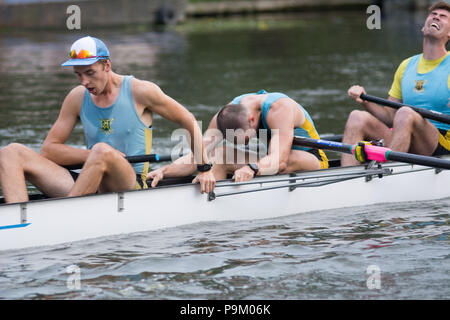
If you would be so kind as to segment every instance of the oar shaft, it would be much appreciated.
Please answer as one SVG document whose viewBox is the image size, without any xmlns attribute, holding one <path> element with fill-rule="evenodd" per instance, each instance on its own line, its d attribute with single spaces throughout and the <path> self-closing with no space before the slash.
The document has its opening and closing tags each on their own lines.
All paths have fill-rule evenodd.
<svg viewBox="0 0 450 320">
<path fill-rule="evenodd" d="M 411 108 L 425 118 L 437 121 L 444 123 L 450 124 L 450 115 L 435 111 L 422 108 L 415 107 L 413 106 L 400 103 L 377 97 L 365 94 L 361 94 L 360 98 L 364 100 L 372 102 L 393 108 L 398 109 L 404 106 Z"/>
<path fill-rule="evenodd" d="M 450 161 L 444 159 L 433 157 L 422 156 L 414 154 L 405 153 L 393 151 L 391 151 L 386 155 L 386 159 L 389 160 L 408 163 L 421 165 L 438 168 L 445 169 L 450 169 Z"/>
<path fill-rule="evenodd" d="M 159 162 L 160 160 L 160 158 L 158 154 L 150 154 L 146 155 L 142 155 L 130 156 L 125 157 L 128 161 L 128 162 L 132 163 L 147 162 Z"/>
<path fill-rule="evenodd" d="M 389 160 L 433 167 L 445 169 L 450 169 L 450 161 L 445 159 L 400 152 L 394 151 L 388 148 L 371 145 L 365 145 L 365 149 L 368 160 L 374 160 L 380 162 L 384 162 Z M 335 151 L 342 152 L 340 153 L 354 154 L 357 145 L 346 144 L 338 142 L 319 139 L 319 140 L 303 137 L 296 136 L 293 140 L 293 144 L 299 146 Z"/>
<path fill-rule="evenodd" d="M 329 150 L 344 153 L 352 154 L 353 145 L 343 143 L 335 141 L 324 140 L 320 139 L 319 140 L 315 139 L 308 138 L 304 137 L 296 136 L 293 139 L 293 144 L 298 146 Z"/>
<path fill-rule="evenodd" d="M 171 155 L 170 155 L 148 154 L 147 155 L 143 155 L 129 156 L 125 157 L 126 160 L 131 163 L 151 162 L 154 163 L 161 162 L 170 161 L 174 160 Z M 83 165 L 84 164 L 78 164 L 74 165 L 70 165 L 64 166 L 66 169 L 71 170 L 81 169 Z M 177 157 L 181 156 L 183 155 L 177 155 L 179 156 Z"/>
</svg>

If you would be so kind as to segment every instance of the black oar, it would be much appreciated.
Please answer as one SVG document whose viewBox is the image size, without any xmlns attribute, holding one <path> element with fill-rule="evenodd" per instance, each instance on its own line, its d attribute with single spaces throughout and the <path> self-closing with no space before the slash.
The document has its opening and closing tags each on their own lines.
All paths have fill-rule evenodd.
<svg viewBox="0 0 450 320">
<path fill-rule="evenodd" d="M 450 169 L 450 161 L 434 157 L 413 154 L 394 151 L 388 148 L 368 144 L 364 146 L 366 155 L 368 160 L 374 160 L 379 162 L 394 161 L 427 166 L 445 169 Z M 319 149 L 330 150 L 354 155 L 358 146 L 357 144 L 353 145 L 332 141 L 295 136 L 293 140 L 294 145 Z"/>
<path fill-rule="evenodd" d="M 171 155 L 170 155 L 148 154 L 146 155 L 142 155 L 130 156 L 124 157 L 131 163 L 151 162 L 153 163 L 169 161 L 175 160 L 177 158 L 182 156 L 184 155 L 179 155 L 177 156 L 173 159 Z M 81 169 L 83 165 L 84 164 L 78 164 L 74 165 L 70 165 L 64 166 L 66 169 L 71 170 Z"/>
<path fill-rule="evenodd" d="M 450 115 L 435 111 L 404 104 L 373 96 L 365 94 L 361 94 L 360 98 L 364 100 L 372 102 L 393 108 L 398 109 L 404 106 L 408 107 L 419 113 L 422 117 L 433 120 L 448 124 L 450 124 Z"/>
<path fill-rule="evenodd" d="M 336 134 L 330 135 L 326 134 L 322 135 L 323 134 L 319 135 L 324 139 L 330 141 L 332 141 L 341 142 L 343 138 L 343 134 Z"/>
</svg>

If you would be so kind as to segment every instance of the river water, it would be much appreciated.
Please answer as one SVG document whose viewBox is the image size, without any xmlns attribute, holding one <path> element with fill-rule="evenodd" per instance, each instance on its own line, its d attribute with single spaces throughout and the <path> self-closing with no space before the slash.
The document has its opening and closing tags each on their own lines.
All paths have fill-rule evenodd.
<svg viewBox="0 0 450 320">
<path fill-rule="evenodd" d="M 315 212 L 268 220 L 195 224 L 176 228 L 47 247 L 0 253 L 0 299 L 448 299 L 450 295 L 449 215 L 450 199 L 440 201 L 382 205 Z M 114 71 L 155 82 L 168 94 L 188 108 L 206 127 L 210 117 L 235 96 L 261 89 L 284 92 L 299 102 L 308 110 L 321 134 L 342 134 L 347 114 L 357 106 L 345 94 L 351 84 L 362 84 L 370 94 L 386 97 L 396 69 L 401 60 L 421 51 L 420 29 L 424 16 L 420 14 L 397 13 L 386 16 L 379 30 L 367 30 L 365 12 L 327 12 L 291 15 L 249 16 L 241 18 L 191 20 L 177 27 L 157 30 L 141 26 L 122 29 L 49 32 L 0 32 L 0 147 L 14 141 L 24 143 L 37 151 L 56 117 L 64 97 L 78 81 L 71 70 L 58 67 L 65 59 L 71 42 L 82 35 L 89 34 L 103 39 L 110 48 Z M 157 116 L 154 122 L 153 152 L 168 153 L 176 143 L 170 139 L 175 126 Z M 80 124 L 67 143 L 80 147 L 85 144 Z M 76 273 L 80 282 L 71 282 Z"/>
</svg>

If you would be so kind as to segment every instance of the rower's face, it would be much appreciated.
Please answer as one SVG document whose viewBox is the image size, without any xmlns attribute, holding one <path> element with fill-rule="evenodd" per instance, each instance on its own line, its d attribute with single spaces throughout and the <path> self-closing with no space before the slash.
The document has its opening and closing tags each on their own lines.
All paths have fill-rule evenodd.
<svg viewBox="0 0 450 320">
<path fill-rule="evenodd" d="M 448 40 L 450 37 L 450 14 L 447 10 L 441 9 L 436 9 L 431 12 L 428 16 L 422 29 L 424 36 L 431 36 L 435 38 L 444 37 Z"/>
<path fill-rule="evenodd" d="M 97 62 L 93 64 L 86 66 L 74 66 L 74 71 L 78 78 L 81 84 L 92 94 L 97 95 L 104 91 L 107 81 L 107 74 L 110 69 L 110 63 L 102 64 L 101 62 Z"/>
</svg>

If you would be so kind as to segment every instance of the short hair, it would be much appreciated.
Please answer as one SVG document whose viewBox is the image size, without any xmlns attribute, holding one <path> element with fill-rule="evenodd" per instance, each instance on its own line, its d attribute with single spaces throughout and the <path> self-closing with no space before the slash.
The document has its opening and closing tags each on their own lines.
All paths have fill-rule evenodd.
<svg viewBox="0 0 450 320">
<path fill-rule="evenodd" d="M 108 61 L 110 62 L 110 59 L 108 58 L 106 59 L 101 59 L 96 62 L 98 62 L 103 66 L 103 70 L 104 69 Z"/>
<path fill-rule="evenodd" d="M 447 3 L 443 1 L 441 1 L 434 4 L 430 7 L 428 11 L 430 13 L 435 10 L 439 9 L 448 10 L 446 11 L 450 12 L 450 4 Z"/>
<path fill-rule="evenodd" d="M 235 130 L 239 129 L 243 129 L 245 131 L 249 129 L 250 127 L 248 120 L 248 112 L 247 108 L 240 104 L 228 104 L 220 110 L 217 116 L 216 120 L 218 129 L 219 129 L 224 137 L 226 137 L 226 130 L 229 129 Z"/>
</svg>

